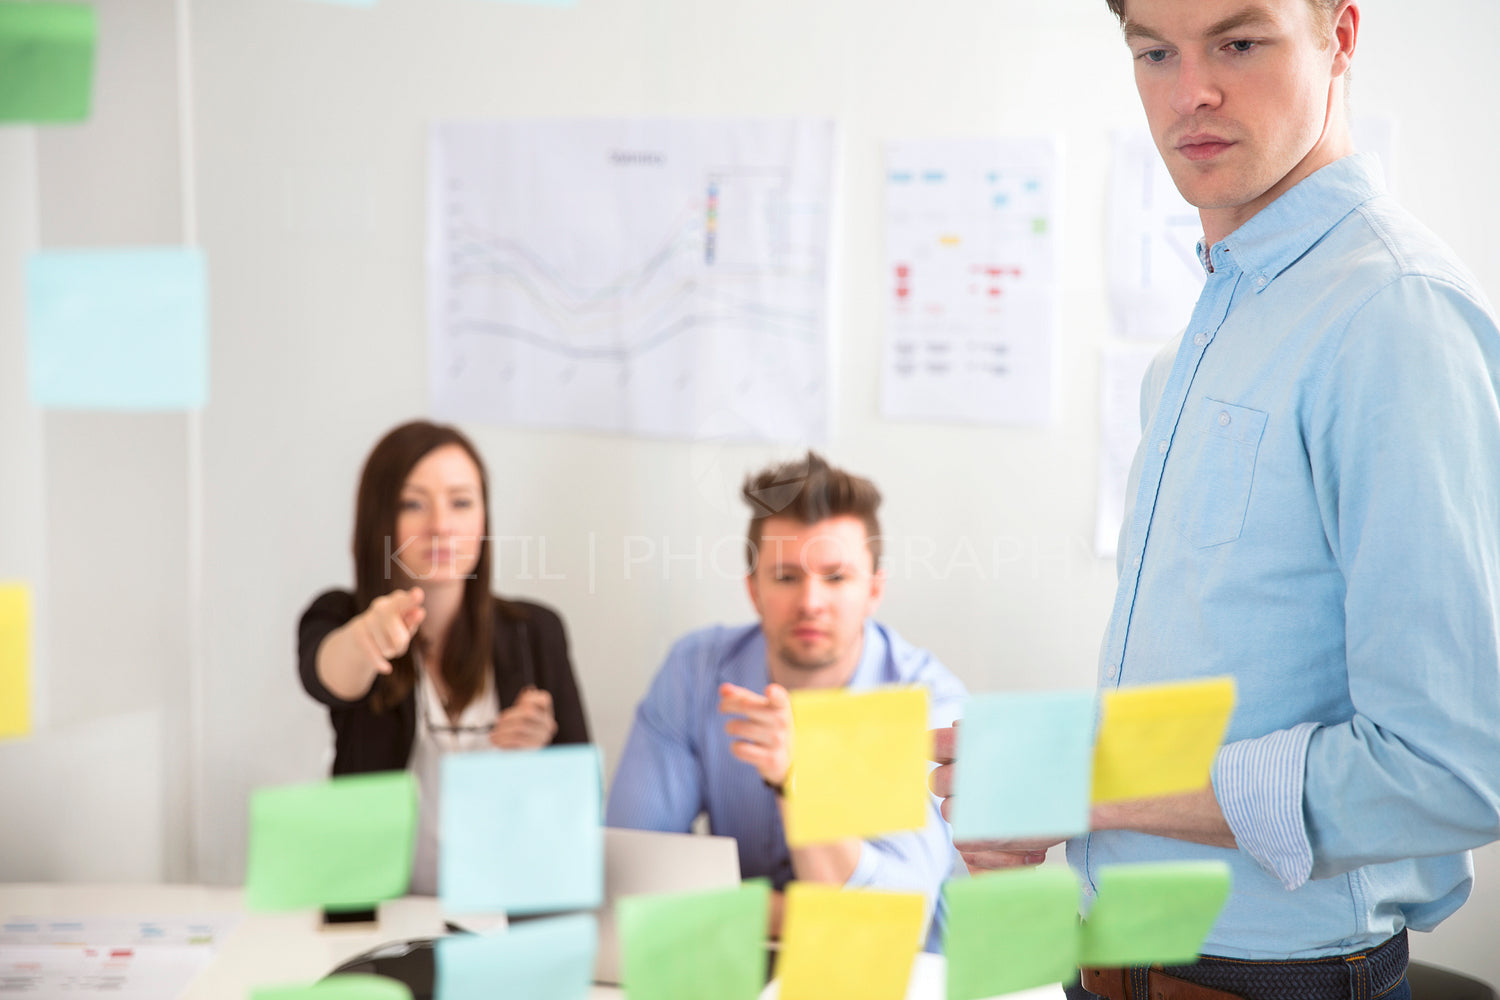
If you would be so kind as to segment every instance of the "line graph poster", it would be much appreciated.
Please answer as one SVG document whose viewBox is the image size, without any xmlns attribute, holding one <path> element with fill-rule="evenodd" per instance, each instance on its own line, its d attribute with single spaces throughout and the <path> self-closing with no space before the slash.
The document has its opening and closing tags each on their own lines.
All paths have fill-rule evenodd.
<svg viewBox="0 0 1500 1000">
<path fill-rule="evenodd" d="M 1060 156 L 1054 139 L 986 139 L 894 142 L 886 150 L 888 325 L 882 391 L 882 412 L 890 418 L 1041 425 L 1052 419 Z"/>
<path fill-rule="evenodd" d="M 826 438 L 829 406 L 828 272 L 834 130 L 832 122 L 819 120 L 741 120 L 597 119 L 441 123 L 432 130 L 429 250 L 430 302 L 429 362 L 433 409 L 440 417 L 539 427 L 591 429 L 664 437 L 813 442 Z"/>
</svg>

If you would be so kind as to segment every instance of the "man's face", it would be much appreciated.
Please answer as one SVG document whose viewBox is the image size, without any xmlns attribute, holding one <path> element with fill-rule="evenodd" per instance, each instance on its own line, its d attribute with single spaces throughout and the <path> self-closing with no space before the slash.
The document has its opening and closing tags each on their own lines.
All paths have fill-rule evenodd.
<svg viewBox="0 0 1500 1000">
<path fill-rule="evenodd" d="M 1327 149 L 1334 78 L 1347 67 L 1347 56 L 1334 39 L 1339 20 L 1327 24 L 1306 0 L 1127 0 L 1125 29 L 1138 87 L 1156 145 L 1184 199 L 1204 212 L 1207 227 L 1213 212 L 1227 224 L 1215 239 L 1233 230 L 1300 180 L 1343 153 Z"/>
<path fill-rule="evenodd" d="M 809 682 L 824 680 L 842 684 L 857 664 L 865 619 L 875 611 L 883 591 L 884 573 L 875 571 L 863 521 L 854 517 L 833 517 L 809 526 L 789 517 L 771 517 L 764 522 L 760 550 L 755 570 L 746 578 L 749 593 L 759 615 L 772 660 Z M 825 670 L 825 678 L 811 676 Z"/>
</svg>

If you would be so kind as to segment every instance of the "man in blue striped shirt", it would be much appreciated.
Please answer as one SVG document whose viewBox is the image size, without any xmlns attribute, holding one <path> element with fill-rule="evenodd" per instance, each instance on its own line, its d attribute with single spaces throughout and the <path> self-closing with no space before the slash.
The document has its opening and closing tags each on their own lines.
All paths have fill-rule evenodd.
<svg viewBox="0 0 1500 1000">
<path fill-rule="evenodd" d="M 1186 331 L 1157 358 L 1142 387 L 1142 441 L 1133 465 L 1118 554 L 1119 587 L 1099 659 L 1102 688 L 1232 674 L 1240 699 L 1208 786 L 1194 794 L 1095 809 L 1091 834 L 1070 841 L 1068 855 L 1090 891 L 1103 864 L 1221 858 L 1233 868 L 1233 891 L 1195 966 L 1153 971 L 1085 970 L 1083 985 L 1104 996 L 1288 998 L 1406 995 L 1406 930 L 1431 930 L 1468 898 L 1473 871 L 1469 850 L 1500 837 L 1500 332 L 1484 295 L 1454 254 L 1383 192 L 1378 161 L 1352 150 L 1344 93 L 1361 17 L 1354 0 L 1108 0 L 1122 24 L 1153 137 L 1179 189 L 1201 212 L 1206 283 Z M 960 845 L 971 867 L 1008 867 L 1046 844 Z M 940 794 L 951 790 L 950 767 L 932 779 Z"/>
<path fill-rule="evenodd" d="M 935 658 L 872 619 L 884 590 L 885 574 L 880 568 L 879 492 L 870 481 L 830 466 L 813 452 L 804 460 L 768 469 L 747 480 L 742 494 L 750 506 L 748 591 L 760 622 L 737 627 L 716 626 L 694 632 L 676 642 L 640 706 L 609 795 L 606 820 L 609 826 L 684 832 L 705 812 L 711 833 L 736 837 L 743 877 L 767 877 L 774 886 L 772 932 L 779 930 L 782 889 L 791 880 L 924 893 L 930 916 L 938 911 L 940 886 L 957 862 L 949 828 L 932 799 L 926 827 L 920 831 L 790 849 L 784 837 L 781 788 L 788 774 L 791 730 L 788 690 L 823 688 L 867 689 L 888 684 L 923 684 L 929 691 L 929 722 L 945 726 L 960 715 L 965 692 L 960 682 Z M 941 921 L 934 918 L 928 946 L 935 949 Z"/>
</svg>

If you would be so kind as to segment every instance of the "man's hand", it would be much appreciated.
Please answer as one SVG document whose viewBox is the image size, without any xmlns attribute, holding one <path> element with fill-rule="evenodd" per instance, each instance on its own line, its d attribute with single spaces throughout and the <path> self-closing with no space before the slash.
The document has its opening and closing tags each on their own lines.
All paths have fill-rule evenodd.
<svg viewBox="0 0 1500 1000">
<path fill-rule="evenodd" d="M 522 690 L 513 704 L 501 713 L 489 736 L 491 744 L 500 749 L 538 749 L 549 745 L 557 730 L 550 692 L 529 686 Z"/>
<path fill-rule="evenodd" d="M 392 671 L 391 661 L 405 654 L 426 614 L 423 591 L 416 586 L 407 590 L 399 590 L 377 597 L 360 616 L 362 634 L 370 651 L 376 672 L 386 674 Z"/>
<path fill-rule="evenodd" d="M 998 869 L 1031 866 L 1043 863 L 1048 848 L 1062 842 L 1062 838 L 1052 839 L 958 842 L 954 843 L 971 873 Z M 951 727 L 932 731 L 933 760 L 941 764 L 929 776 L 929 788 L 942 799 L 941 810 L 943 817 L 951 823 L 956 779 L 956 746 L 958 721 Z"/>
<path fill-rule="evenodd" d="M 735 757 L 755 767 L 763 780 L 773 785 L 783 785 L 789 772 L 792 755 L 792 713 L 787 691 L 778 684 L 769 684 L 764 695 L 727 683 L 720 686 L 719 712 L 732 717 L 725 723 L 725 732 L 734 739 L 729 748 Z"/>
</svg>

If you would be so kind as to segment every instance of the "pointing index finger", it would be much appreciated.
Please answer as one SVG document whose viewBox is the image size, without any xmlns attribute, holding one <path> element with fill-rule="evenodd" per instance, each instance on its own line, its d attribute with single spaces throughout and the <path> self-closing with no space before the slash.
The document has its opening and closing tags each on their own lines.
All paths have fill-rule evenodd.
<svg viewBox="0 0 1500 1000">
<path fill-rule="evenodd" d="M 933 730 L 930 733 L 933 743 L 933 751 L 931 759 L 941 764 L 952 764 L 956 758 L 957 728 L 951 727 Z"/>
<path fill-rule="evenodd" d="M 719 693 L 720 699 L 719 708 L 722 713 L 745 713 L 758 709 L 769 707 L 771 703 L 769 699 L 753 691 L 728 683 L 720 684 Z"/>
</svg>

